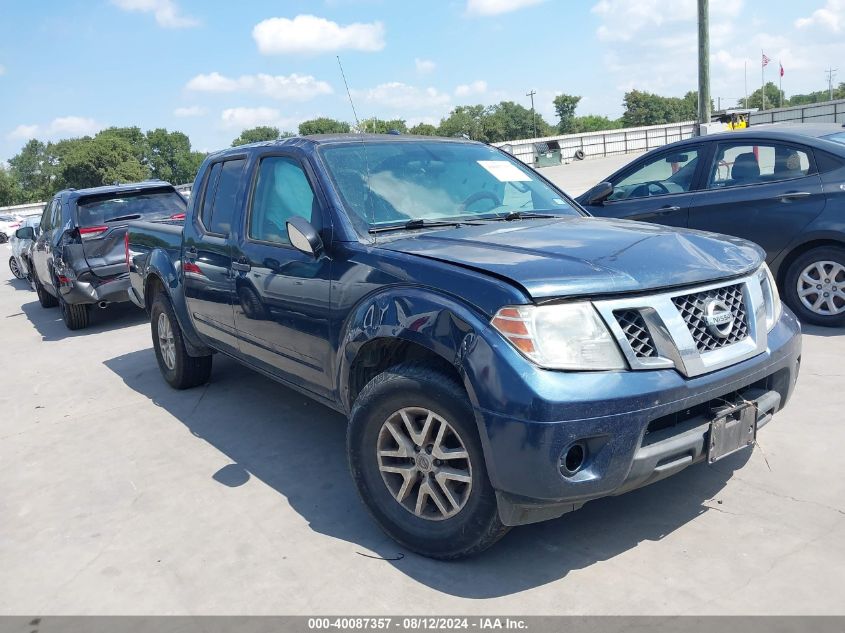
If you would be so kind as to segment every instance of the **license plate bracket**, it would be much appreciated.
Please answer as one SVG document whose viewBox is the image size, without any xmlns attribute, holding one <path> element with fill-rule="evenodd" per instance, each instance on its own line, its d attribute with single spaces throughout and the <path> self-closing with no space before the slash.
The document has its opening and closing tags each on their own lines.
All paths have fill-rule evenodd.
<svg viewBox="0 0 845 633">
<path fill-rule="evenodd" d="M 707 461 L 711 464 L 727 456 L 754 444 L 756 437 L 757 406 L 753 403 L 745 402 L 737 405 L 728 405 L 720 409 L 714 410 L 715 418 L 711 421 L 708 440 Z"/>
</svg>

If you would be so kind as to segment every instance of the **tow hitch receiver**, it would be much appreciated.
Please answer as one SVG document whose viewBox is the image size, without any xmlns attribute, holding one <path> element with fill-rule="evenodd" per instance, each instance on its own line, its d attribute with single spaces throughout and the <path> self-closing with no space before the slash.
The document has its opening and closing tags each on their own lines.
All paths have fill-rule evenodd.
<svg viewBox="0 0 845 633">
<path fill-rule="evenodd" d="M 730 404 L 714 410 L 715 418 L 711 421 L 709 435 L 707 459 L 711 464 L 731 454 L 754 444 L 756 436 L 757 420 L 757 407 L 755 402 L 743 402 L 739 404 Z"/>
</svg>

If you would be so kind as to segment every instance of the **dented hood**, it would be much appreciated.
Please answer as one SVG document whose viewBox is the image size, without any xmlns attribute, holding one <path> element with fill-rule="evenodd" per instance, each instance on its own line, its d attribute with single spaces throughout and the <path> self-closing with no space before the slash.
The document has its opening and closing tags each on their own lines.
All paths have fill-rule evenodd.
<svg viewBox="0 0 845 633">
<path fill-rule="evenodd" d="M 422 232 L 379 242 L 378 247 L 456 264 L 507 279 L 523 288 L 534 299 L 633 292 L 709 282 L 748 273 L 760 266 L 764 258 L 762 250 L 749 242 L 733 237 L 630 221 L 581 217 L 568 217 L 557 219 L 528 219 L 510 222 L 492 222 L 481 225 Z"/>
</svg>

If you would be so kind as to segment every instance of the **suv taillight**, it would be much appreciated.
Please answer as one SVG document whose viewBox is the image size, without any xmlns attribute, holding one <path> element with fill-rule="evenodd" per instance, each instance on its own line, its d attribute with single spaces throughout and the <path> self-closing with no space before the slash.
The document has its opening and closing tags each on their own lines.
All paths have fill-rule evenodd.
<svg viewBox="0 0 845 633">
<path fill-rule="evenodd" d="M 101 236 L 104 232 L 108 231 L 109 227 L 102 225 L 104 226 L 81 227 L 79 228 L 79 232 L 82 240 L 92 239 Z"/>
</svg>

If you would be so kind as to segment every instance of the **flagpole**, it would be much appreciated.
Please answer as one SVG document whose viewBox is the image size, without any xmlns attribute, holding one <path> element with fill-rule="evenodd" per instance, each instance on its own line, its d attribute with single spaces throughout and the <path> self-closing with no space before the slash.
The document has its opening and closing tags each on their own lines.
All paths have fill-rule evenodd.
<svg viewBox="0 0 845 633">
<path fill-rule="evenodd" d="M 763 62 L 764 53 L 761 48 L 761 86 L 762 106 L 762 110 L 765 110 L 766 101 L 765 98 L 765 81 L 764 77 L 765 65 Z"/>
<path fill-rule="evenodd" d="M 747 110 L 748 106 L 748 95 L 747 72 L 747 58 L 744 63 L 744 74 L 745 96 L 745 107 Z"/>
<path fill-rule="evenodd" d="M 784 96 L 782 88 L 782 84 L 783 70 L 782 63 L 779 59 L 779 77 L 780 105 L 779 107 L 783 108 L 783 98 Z"/>
</svg>

